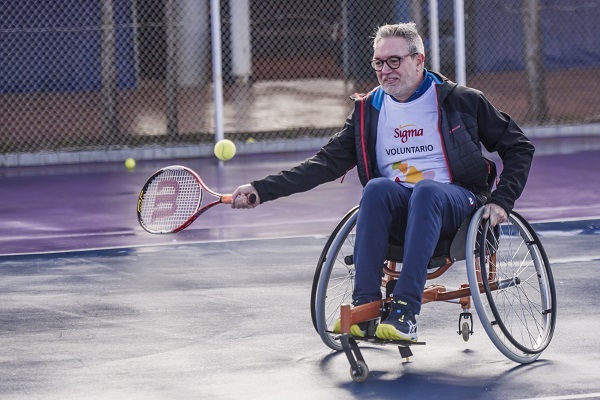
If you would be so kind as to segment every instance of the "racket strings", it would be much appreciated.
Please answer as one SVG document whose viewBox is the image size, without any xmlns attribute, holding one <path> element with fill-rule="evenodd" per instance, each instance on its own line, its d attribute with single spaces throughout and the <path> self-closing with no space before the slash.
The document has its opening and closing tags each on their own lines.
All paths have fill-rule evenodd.
<svg viewBox="0 0 600 400">
<path fill-rule="evenodd" d="M 155 231 L 170 231 L 182 225 L 196 212 L 200 205 L 202 198 L 202 191 L 197 181 L 193 175 L 186 170 L 176 169 L 171 170 L 167 169 L 156 175 L 152 181 L 148 186 L 144 196 L 140 213 L 141 219 L 148 228 Z"/>
</svg>

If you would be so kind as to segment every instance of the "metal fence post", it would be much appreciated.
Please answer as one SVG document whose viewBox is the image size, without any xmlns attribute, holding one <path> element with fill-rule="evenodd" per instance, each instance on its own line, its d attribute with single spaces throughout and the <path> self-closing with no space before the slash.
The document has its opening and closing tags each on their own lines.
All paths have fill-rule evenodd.
<svg viewBox="0 0 600 400">
<path fill-rule="evenodd" d="M 222 64 L 221 31 L 221 21 L 220 4 L 219 0 L 211 0 L 211 14 L 212 46 L 213 89 L 214 95 L 215 129 L 215 142 L 224 139 L 224 122 L 223 99 L 223 87 Z"/>
<path fill-rule="evenodd" d="M 178 72 L 177 53 L 178 31 L 177 16 L 175 0 L 165 0 L 166 45 L 166 60 L 165 83 L 166 107 L 167 133 L 170 139 L 176 139 L 178 135 L 178 117 L 177 98 Z"/>
<path fill-rule="evenodd" d="M 464 0 L 454 0 L 455 33 L 455 58 L 456 82 L 460 85 L 466 86 L 466 57 L 465 34 L 465 23 Z"/>
<path fill-rule="evenodd" d="M 429 0 L 429 30 L 430 42 L 431 64 L 431 69 L 437 72 L 441 72 L 440 54 L 439 35 L 439 21 L 438 4 L 438 0 Z"/>
<path fill-rule="evenodd" d="M 522 18 L 524 42 L 525 66 L 529 91 L 529 108 L 527 117 L 535 121 L 542 121 L 546 118 L 548 111 L 545 95 L 544 58 L 542 47 L 542 37 L 540 25 L 540 7 L 539 0 L 527 0 L 523 2 L 522 11 L 523 16 Z"/>
<path fill-rule="evenodd" d="M 111 143 L 114 139 L 118 137 L 119 129 L 119 125 L 116 94 L 116 79 L 115 56 L 115 34 L 113 0 L 101 0 L 101 69 L 102 83 L 103 117 L 104 138 L 106 143 Z"/>
</svg>

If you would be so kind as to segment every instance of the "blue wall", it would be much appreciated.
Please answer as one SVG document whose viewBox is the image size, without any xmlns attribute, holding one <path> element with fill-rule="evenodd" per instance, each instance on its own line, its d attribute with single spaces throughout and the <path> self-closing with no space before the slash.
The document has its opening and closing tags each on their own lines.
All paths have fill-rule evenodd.
<svg viewBox="0 0 600 400">
<path fill-rule="evenodd" d="M 101 89 L 101 57 L 100 2 L 96 0 L 56 0 L 50 1 L 28 0 L 2 0 L 0 26 L 0 93 L 47 92 L 93 91 Z M 136 86 L 135 49 L 131 0 L 114 0 L 115 24 L 115 49 L 117 80 L 119 88 L 130 88 Z"/>
<path fill-rule="evenodd" d="M 544 68 L 551 69 L 600 66 L 600 0 L 541 0 L 541 24 L 544 60 Z M 487 0 L 475 2 L 477 52 L 476 59 L 477 70 L 484 71 L 515 70 L 524 68 L 523 41 L 521 15 L 520 11 L 522 0 Z"/>
</svg>

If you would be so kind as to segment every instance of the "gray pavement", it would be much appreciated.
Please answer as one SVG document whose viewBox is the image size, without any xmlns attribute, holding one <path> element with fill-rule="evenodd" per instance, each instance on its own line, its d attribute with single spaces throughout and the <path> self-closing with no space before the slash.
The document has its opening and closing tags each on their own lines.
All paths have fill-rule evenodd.
<svg viewBox="0 0 600 400">
<path fill-rule="evenodd" d="M 326 238 L 320 236 L 299 238 L 168 245 L 142 248 L 66 253 L 57 255 L 11 256 L 1 258 L 0 346 L 3 350 L 0 365 L 0 397 L 4 399 L 329 399 L 333 398 L 480 399 L 582 398 L 573 395 L 600 396 L 600 350 L 596 333 L 599 329 L 600 306 L 597 294 L 600 255 L 595 234 L 551 235 L 542 238 L 553 266 L 559 303 L 557 328 L 554 340 L 538 361 L 524 367 L 507 360 L 492 344 L 476 319 L 474 336 L 466 343 L 455 333 L 459 309 L 455 304 L 435 303 L 426 305 L 419 319 L 420 338 L 428 344 L 414 348 L 410 363 L 403 362 L 394 346 L 360 345 L 372 373 L 365 384 L 352 383 L 345 355 L 332 352 L 323 344 L 311 325 L 309 307 L 310 286 L 316 260 Z M 442 279 L 466 279 L 463 265 L 459 262 Z"/>
</svg>

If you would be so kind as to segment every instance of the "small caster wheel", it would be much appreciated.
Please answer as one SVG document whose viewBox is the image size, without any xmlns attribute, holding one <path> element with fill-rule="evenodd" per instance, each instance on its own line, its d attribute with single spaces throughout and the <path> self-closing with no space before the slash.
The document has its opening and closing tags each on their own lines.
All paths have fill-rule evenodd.
<svg viewBox="0 0 600 400">
<path fill-rule="evenodd" d="M 354 382 L 362 382 L 366 381 L 368 377 L 370 372 L 368 367 L 364 361 L 357 361 L 357 370 L 353 370 L 351 366 L 350 370 L 350 374 Z"/>
<path fill-rule="evenodd" d="M 464 341 L 466 342 L 469 340 L 470 336 L 470 328 L 468 322 L 463 322 L 461 329 L 462 336 Z"/>
</svg>

